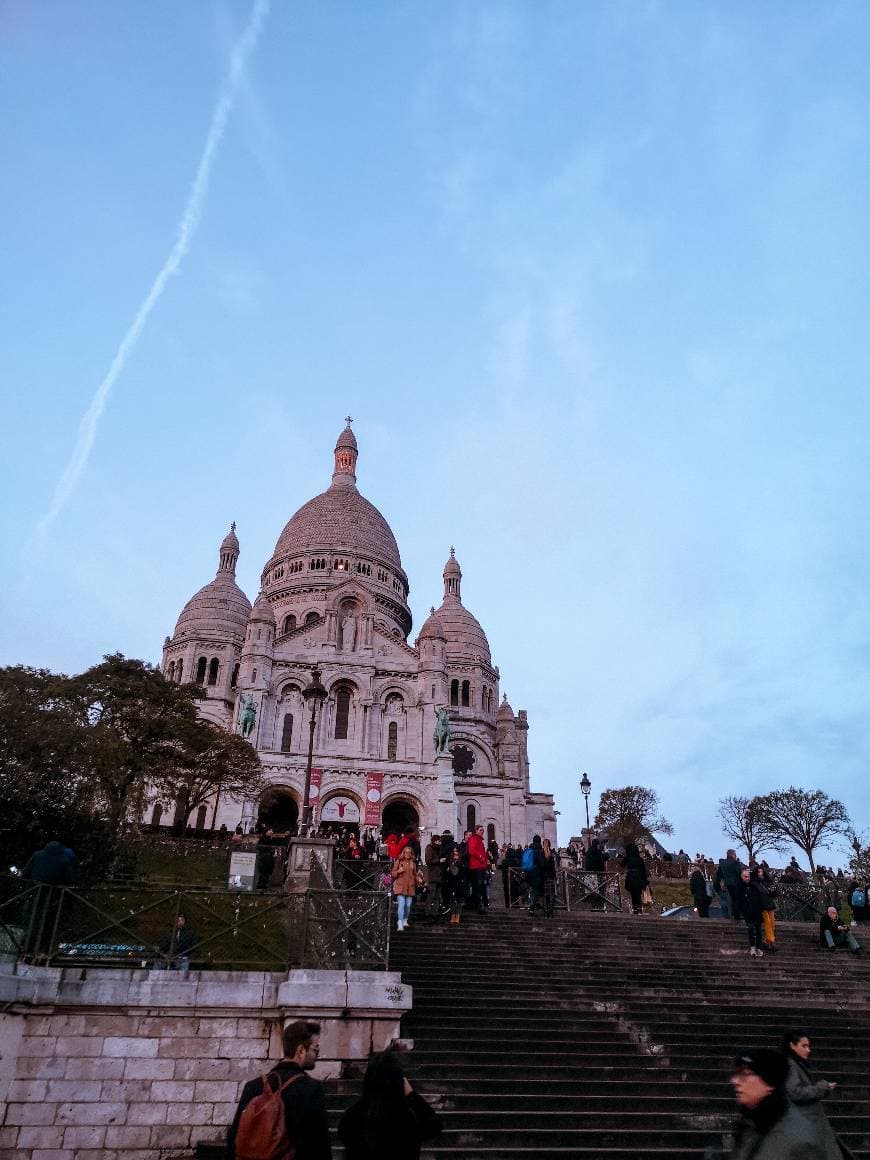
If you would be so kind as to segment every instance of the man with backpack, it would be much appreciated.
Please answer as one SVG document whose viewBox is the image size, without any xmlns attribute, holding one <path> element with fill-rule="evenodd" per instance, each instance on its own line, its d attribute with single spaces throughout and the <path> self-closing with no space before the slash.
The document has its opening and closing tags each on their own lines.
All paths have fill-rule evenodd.
<svg viewBox="0 0 870 1160">
<path fill-rule="evenodd" d="M 282 1037 L 284 1056 L 270 1072 L 245 1084 L 234 1119 L 227 1133 L 227 1160 L 279 1160 L 292 1156 L 296 1160 L 332 1160 L 326 1105 L 321 1084 L 306 1074 L 314 1068 L 318 1060 L 320 1025 L 309 1021 L 298 1020 L 285 1027 Z"/>
</svg>

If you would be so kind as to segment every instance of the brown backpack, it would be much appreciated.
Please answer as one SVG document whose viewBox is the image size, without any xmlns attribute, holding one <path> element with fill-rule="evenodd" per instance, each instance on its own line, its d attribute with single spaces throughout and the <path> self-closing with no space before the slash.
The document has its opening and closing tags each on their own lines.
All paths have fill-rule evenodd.
<svg viewBox="0 0 870 1160">
<path fill-rule="evenodd" d="M 287 1132 L 283 1092 L 291 1084 L 301 1077 L 302 1072 L 293 1076 L 276 1088 L 271 1087 L 268 1073 L 262 1076 L 263 1090 L 247 1104 L 241 1114 L 235 1140 L 235 1160 L 293 1160 L 296 1150 L 295 1142 L 290 1140 Z"/>
</svg>

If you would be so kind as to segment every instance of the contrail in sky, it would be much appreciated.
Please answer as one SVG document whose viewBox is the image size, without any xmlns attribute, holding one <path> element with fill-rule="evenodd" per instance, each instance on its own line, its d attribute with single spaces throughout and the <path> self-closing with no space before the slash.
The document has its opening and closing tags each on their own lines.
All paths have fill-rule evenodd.
<svg viewBox="0 0 870 1160">
<path fill-rule="evenodd" d="M 239 91 L 247 61 L 256 46 L 269 6 L 269 0 L 255 0 L 247 25 L 231 53 L 229 68 L 220 91 L 191 190 L 170 252 L 122 340 L 106 375 L 100 384 L 80 422 L 76 443 L 71 456 L 57 485 L 48 511 L 36 526 L 36 539 L 42 540 L 49 527 L 71 498 L 92 451 L 100 419 L 113 386 L 122 371 L 170 277 L 178 272 L 198 225 L 214 162 Z"/>
</svg>

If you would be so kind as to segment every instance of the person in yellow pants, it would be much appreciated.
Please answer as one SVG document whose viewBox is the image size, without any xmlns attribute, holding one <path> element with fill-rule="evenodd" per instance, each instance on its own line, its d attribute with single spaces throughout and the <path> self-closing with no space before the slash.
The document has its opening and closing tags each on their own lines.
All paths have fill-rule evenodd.
<svg viewBox="0 0 870 1160">
<path fill-rule="evenodd" d="M 756 880 L 759 893 L 761 895 L 763 943 L 766 950 L 775 952 L 775 932 L 776 924 L 775 911 L 776 907 L 774 899 L 775 887 L 768 869 L 762 864 L 753 869 L 753 876 Z"/>
</svg>

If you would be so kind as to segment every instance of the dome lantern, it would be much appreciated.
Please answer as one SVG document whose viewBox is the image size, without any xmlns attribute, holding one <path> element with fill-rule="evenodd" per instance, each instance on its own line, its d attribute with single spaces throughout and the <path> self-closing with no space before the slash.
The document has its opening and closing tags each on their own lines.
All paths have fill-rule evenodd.
<svg viewBox="0 0 870 1160">
<path fill-rule="evenodd" d="M 352 416 L 346 416 L 346 426 L 340 435 L 335 447 L 335 464 L 332 482 L 335 486 L 355 487 L 356 483 L 355 469 L 358 455 L 358 447 L 356 439 L 351 428 Z"/>
</svg>

